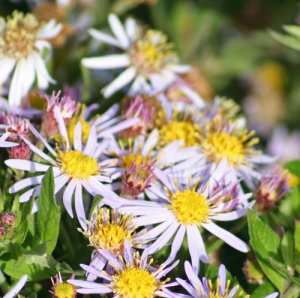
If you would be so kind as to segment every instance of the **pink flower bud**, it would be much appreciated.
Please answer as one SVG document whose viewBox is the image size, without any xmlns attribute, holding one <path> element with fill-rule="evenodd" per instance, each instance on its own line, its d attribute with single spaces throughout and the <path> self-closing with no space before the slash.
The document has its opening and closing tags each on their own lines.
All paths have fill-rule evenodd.
<svg viewBox="0 0 300 298">
<path fill-rule="evenodd" d="M 16 221 L 16 215 L 14 213 L 10 212 L 6 212 L 4 213 L 0 216 L 0 220 L 1 224 L 5 227 L 11 227 L 15 225 Z"/>
<path fill-rule="evenodd" d="M 32 152 L 29 146 L 22 140 L 21 140 L 18 146 L 12 147 L 8 149 L 9 155 L 10 158 L 15 159 L 19 159 L 30 160 Z"/>
</svg>

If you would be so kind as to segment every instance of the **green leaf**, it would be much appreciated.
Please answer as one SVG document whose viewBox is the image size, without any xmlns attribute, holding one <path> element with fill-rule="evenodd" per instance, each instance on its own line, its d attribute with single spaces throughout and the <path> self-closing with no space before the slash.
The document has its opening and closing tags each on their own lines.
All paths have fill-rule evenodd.
<svg viewBox="0 0 300 298">
<path fill-rule="evenodd" d="M 271 36 L 278 41 L 283 44 L 287 46 L 296 50 L 300 50 L 300 41 L 299 39 L 292 36 L 290 36 L 279 33 L 272 31 L 270 31 Z"/>
<path fill-rule="evenodd" d="M 280 247 L 281 241 L 278 235 L 267 225 L 251 210 L 248 210 L 248 221 L 250 238 L 250 242 L 253 249 L 256 255 L 258 261 L 261 267 L 265 274 L 274 285 L 282 292 L 283 290 L 285 280 L 282 275 L 277 272 L 270 263 L 269 260 L 270 257 L 276 260 L 280 263 L 282 263 L 280 252 Z"/>
<path fill-rule="evenodd" d="M 296 264 L 300 264 L 300 221 L 295 221 L 295 229 L 294 236 L 295 258 L 295 262 Z M 296 266 L 296 270 L 297 270 L 299 274 L 300 270 L 299 272 L 299 266 L 300 265 Z"/>
<path fill-rule="evenodd" d="M 286 32 L 300 39 L 300 26 L 296 25 L 284 25 L 283 28 Z"/>
<path fill-rule="evenodd" d="M 276 288 L 267 280 L 265 280 L 263 284 L 262 284 L 251 294 L 251 298 L 257 298 L 266 297 L 267 295 L 272 293 L 275 292 Z"/>
<path fill-rule="evenodd" d="M 281 254 L 285 265 L 291 268 L 293 267 L 294 253 L 294 239 L 293 235 L 291 231 L 286 231 L 281 242 Z"/>
<path fill-rule="evenodd" d="M 284 265 L 278 262 L 271 258 L 269 258 L 269 260 L 271 264 L 277 271 L 278 272 L 284 277 L 291 282 L 295 283 L 298 286 L 300 286 L 300 279 L 295 277 L 288 271 Z"/>
<path fill-rule="evenodd" d="M 27 274 L 30 281 L 39 281 L 47 279 L 56 275 L 60 271 L 65 273 L 72 274 L 73 272 L 72 268 L 68 264 L 64 263 L 60 263 L 51 256 L 39 255 L 30 254 L 30 251 L 16 260 L 12 259 L 9 254 L 6 258 L 1 258 L 0 262 L 0 266 L 3 271 L 8 275 L 16 279 L 20 278 L 25 274 Z"/>
<path fill-rule="evenodd" d="M 46 173 L 42 181 L 41 188 L 41 192 L 38 198 L 38 211 L 36 214 L 36 229 L 35 244 L 39 244 L 43 243 L 48 242 L 47 254 L 50 255 L 54 249 L 56 245 L 59 233 L 60 217 L 60 207 L 56 203 L 54 192 L 54 180 L 52 168 L 50 168 Z"/>
<path fill-rule="evenodd" d="M 92 215 L 95 209 L 98 205 L 102 199 L 103 197 L 99 195 L 96 195 L 93 199 L 89 214 L 89 217 L 87 218 L 91 218 Z"/>
<path fill-rule="evenodd" d="M 291 173 L 295 175 L 300 178 L 300 160 L 293 160 L 295 161 L 291 161 L 285 164 L 284 167 Z"/>
</svg>

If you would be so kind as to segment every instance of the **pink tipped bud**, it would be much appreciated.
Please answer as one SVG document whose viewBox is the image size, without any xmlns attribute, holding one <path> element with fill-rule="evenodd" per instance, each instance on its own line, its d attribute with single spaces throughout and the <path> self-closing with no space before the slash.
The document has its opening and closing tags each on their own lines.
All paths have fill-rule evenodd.
<svg viewBox="0 0 300 298">
<path fill-rule="evenodd" d="M 57 106 L 60 110 L 63 118 L 66 124 L 67 124 L 72 117 L 76 111 L 77 107 L 77 103 L 69 97 L 66 96 L 60 97 L 60 91 L 56 95 L 53 91 L 51 98 L 47 98 L 48 103 L 47 108 L 43 113 L 41 130 L 43 135 L 48 139 L 53 137 L 58 134 L 58 125 L 56 120 L 54 116 L 54 107 Z"/>
<path fill-rule="evenodd" d="M 138 96 L 130 105 L 128 109 L 124 112 L 124 118 L 127 119 L 135 118 L 139 118 L 140 120 L 138 123 L 127 129 L 122 131 L 120 134 L 121 137 L 128 138 L 134 138 L 147 131 L 150 127 L 151 126 L 154 119 L 154 115 L 155 111 L 154 107 L 150 108 L 148 106 L 145 102 L 144 104 L 142 97 Z"/>
<path fill-rule="evenodd" d="M 22 118 L 10 115 L 7 115 L 4 120 L 4 124 L 8 125 L 7 131 L 11 133 L 7 141 L 18 142 L 20 138 L 19 135 L 21 135 L 27 139 L 32 141 L 33 137 L 29 127 L 29 123 L 30 123 L 28 119 L 22 119 Z"/>
<path fill-rule="evenodd" d="M 151 182 L 154 175 L 153 173 L 154 169 L 154 167 L 152 163 L 145 162 L 140 164 L 137 167 L 135 162 L 133 160 L 133 162 L 131 166 L 124 174 L 122 180 L 121 191 L 121 195 L 127 198 L 135 198 L 147 188 L 151 186 Z"/>
<path fill-rule="evenodd" d="M 22 140 L 21 139 L 18 146 L 12 147 L 8 149 L 9 157 L 13 159 L 19 159 L 30 160 L 32 152 L 29 146 Z"/>
<path fill-rule="evenodd" d="M 15 225 L 16 221 L 16 215 L 14 213 L 10 212 L 6 212 L 4 213 L 0 216 L 0 220 L 1 224 L 5 227 L 11 227 Z"/>
<path fill-rule="evenodd" d="M 288 187 L 288 176 L 287 172 L 282 170 L 276 167 L 269 175 L 265 175 L 261 180 L 256 195 L 256 208 L 258 212 L 264 212 L 273 209 L 277 204 L 284 196 L 290 189 Z"/>
</svg>

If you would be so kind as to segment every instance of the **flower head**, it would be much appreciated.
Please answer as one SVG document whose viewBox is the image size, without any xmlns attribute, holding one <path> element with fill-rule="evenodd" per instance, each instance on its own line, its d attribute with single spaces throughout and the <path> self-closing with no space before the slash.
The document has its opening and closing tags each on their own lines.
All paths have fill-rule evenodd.
<svg viewBox="0 0 300 298">
<path fill-rule="evenodd" d="M 14 11 L 11 17 L 8 17 L 7 20 L 0 18 L 0 63 L 2 67 L 0 78 L 0 85 L 5 82 L 14 68 L 15 70 L 13 75 L 9 93 L 9 101 L 11 105 L 16 107 L 20 106 L 22 97 L 26 95 L 30 88 L 33 84 L 36 76 L 38 81 L 38 87 L 42 89 L 48 88 L 48 82 L 55 83 L 48 73 L 43 56 L 46 49 L 51 50 L 50 44 L 45 40 L 55 36 L 61 31 L 61 25 L 57 25 L 54 19 L 46 23 L 39 23 L 33 14 L 29 13 L 24 15 L 22 12 Z"/>
<path fill-rule="evenodd" d="M 55 276 L 55 280 L 52 278 L 51 277 L 52 285 L 53 285 L 51 290 L 50 292 L 53 296 L 55 298 L 75 298 L 77 297 L 77 293 L 75 288 L 72 284 L 65 282 L 63 282 L 62 277 L 60 272 Z M 74 274 L 73 274 L 70 279 L 74 279 Z"/>
<path fill-rule="evenodd" d="M 111 274 L 86 265 L 81 265 L 81 267 L 89 273 L 93 273 L 98 277 L 103 279 L 105 283 L 100 283 L 87 281 L 73 280 L 69 280 L 68 282 L 78 287 L 77 292 L 84 294 L 98 294 L 113 293 L 113 297 L 123 297 L 132 298 L 137 297 L 144 298 L 148 298 L 160 296 L 167 297 L 171 297 L 167 288 L 173 285 L 172 283 L 168 284 L 169 279 L 162 280 L 163 275 L 164 276 L 178 264 L 178 261 L 167 267 L 171 261 L 168 260 L 157 268 L 152 268 L 153 259 L 148 260 L 148 255 L 146 249 L 141 257 L 138 253 L 133 253 L 128 242 L 126 241 L 123 256 L 117 257 L 107 250 L 100 250 L 100 252 L 108 261 L 113 268 L 113 273 Z"/>
<path fill-rule="evenodd" d="M 112 30 L 115 36 L 113 37 L 94 29 L 90 29 L 89 33 L 98 40 L 117 47 L 125 51 L 125 53 L 109 55 L 102 57 L 85 58 L 81 61 L 86 67 L 96 69 L 102 69 L 127 68 L 116 79 L 103 89 L 104 96 L 108 97 L 126 85 L 133 81 L 131 89 L 129 93 L 134 94 L 145 92 L 152 90 L 162 90 L 175 79 L 177 73 L 184 73 L 190 69 L 186 66 L 178 65 L 178 60 L 177 56 L 172 49 L 173 46 L 167 42 L 166 36 L 160 32 L 155 30 L 149 30 L 145 31 L 132 19 L 128 19 L 124 27 L 116 15 L 111 14 L 108 19 Z"/>
</svg>

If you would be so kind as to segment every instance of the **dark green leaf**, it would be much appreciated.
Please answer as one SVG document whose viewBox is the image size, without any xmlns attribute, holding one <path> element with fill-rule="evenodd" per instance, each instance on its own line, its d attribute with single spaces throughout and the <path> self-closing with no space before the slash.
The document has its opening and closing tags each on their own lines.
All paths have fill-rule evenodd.
<svg viewBox="0 0 300 298">
<path fill-rule="evenodd" d="M 38 198 L 38 211 L 36 214 L 36 235 L 35 242 L 36 244 L 41 243 L 48 242 L 47 254 L 50 255 L 54 249 L 56 245 L 59 233 L 60 215 L 60 207 L 56 203 L 54 192 L 54 179 L 52 169 L 51 167 L 46 173 L 42 181 L 41 188 L 41 192 Z"/>
<path fill-rule="evenodd" d="M 281 292 L 283 291 L 284 283 L 285 279 L 276 271 L 270 263 L 269 260 L 270 257 L 282 263 L 280 252 L 280 247 L 281 241 L 279 237 L 269 226 L 262 222 L 260 218 L 251 210 L 249 210 L 248 215 L 248 221 L 250 238 L 250 242 L 253 249 L 256 255 L 258 261 L 261 267 L 265 274 L 270 280 L 279 290 Z"/>
</svg>

